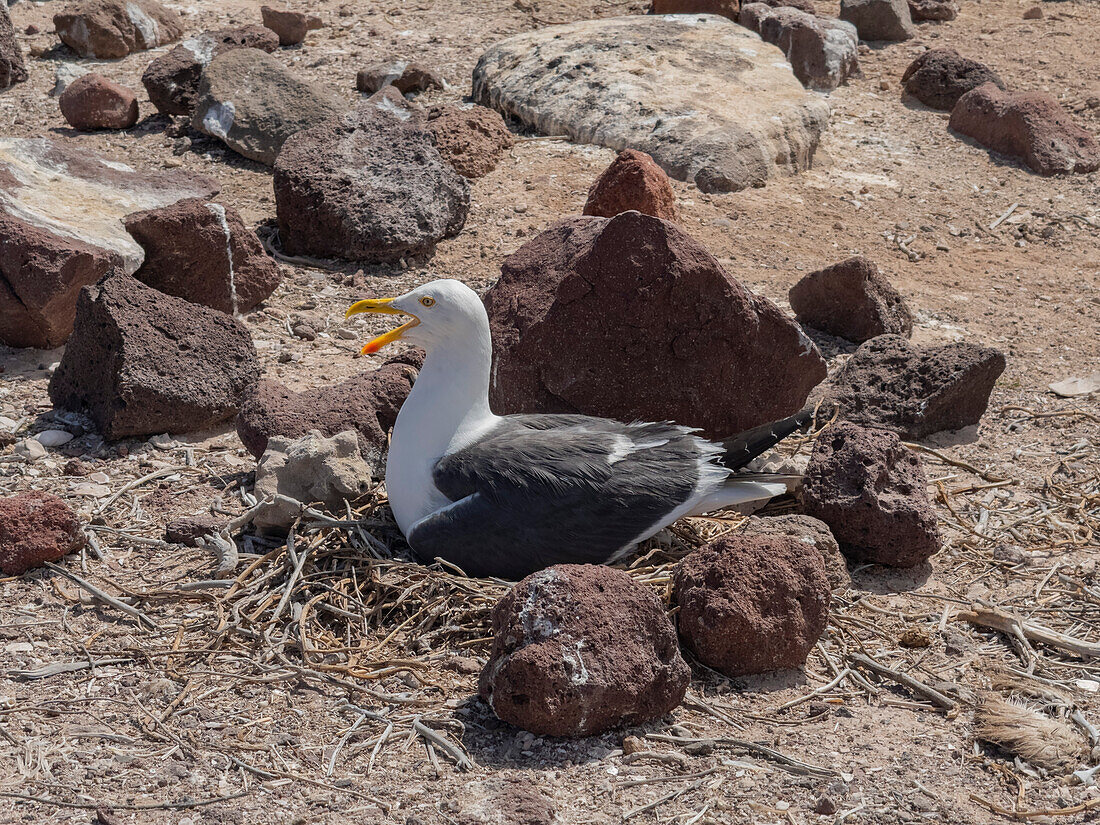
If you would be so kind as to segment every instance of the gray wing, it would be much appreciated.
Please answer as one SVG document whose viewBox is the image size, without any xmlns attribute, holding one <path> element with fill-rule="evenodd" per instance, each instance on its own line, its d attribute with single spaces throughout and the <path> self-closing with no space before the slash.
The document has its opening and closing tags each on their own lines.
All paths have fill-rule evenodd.
<svg viewBox="0 0 1100 825">
<path fill-rule="evenodd" d="M 442 458 L 432 473 L 437 487 L 453 504 L 416 524 L 407 537 L 413 550 L 424 561 L 439 557 L 454 563 L 470 575 L 516 579 L 556 563 L 603 563 L 694 497 L 704 444 L 685 429 L 668 424 L 627 424 L 579 415 L 521 415 L 504 417 L 498 427 L 472 445 Z"/>
</svg>

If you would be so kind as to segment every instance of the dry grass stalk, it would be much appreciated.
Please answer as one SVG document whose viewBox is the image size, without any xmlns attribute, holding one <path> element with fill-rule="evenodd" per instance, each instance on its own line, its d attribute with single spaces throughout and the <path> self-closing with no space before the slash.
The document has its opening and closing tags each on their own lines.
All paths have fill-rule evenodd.
<svg viewBox="0 0 1100 825">
<path fill-rule="evenodd" d="M 975 710 L 974 737 L 995 745 L 1036 766 L 1052 771 L 1063 770 L 1075 764 L 1084 754 L 1083 742 L 1073 729 L 1065 723 L 1019 703 L 993 695 L 985 696 Z"/>
</svg>

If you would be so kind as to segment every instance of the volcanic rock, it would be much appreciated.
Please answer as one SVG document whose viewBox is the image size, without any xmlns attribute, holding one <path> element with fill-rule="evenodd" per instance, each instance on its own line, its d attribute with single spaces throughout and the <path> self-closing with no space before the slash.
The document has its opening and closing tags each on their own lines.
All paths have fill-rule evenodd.
<svg viewBox="0 0 1100 825">
<path fill-rule="evenodd" d="M 740 24 L 758 33 L 764 41 L 777 45 L 787 57 L 795 75 L 806 87 L 821 91 L 829 91 L 846 82 L 848 77 L 860 75 L 858 56 L 858 37 L 854 26 L 850 23 L 829 18 L 823 18 L 791 7 L 773 7 L 764 3 L 750 3 L 742 7 L 739 20 Z"/>
<path fill-rule="evenodd" d="M 356 111 L 300 133 L 288 140 L 274 167 L 274 192 L 281 241 L 287 254 L 369 261 L 391 260 L 407 254 L 431 253 L 438 241 L 459 233 L 469 211 L 470 183 L 445 162 L 418 118 L 390 104 L 387 97 L 368 98 Z"/>
<path fill-rule="evenodd" d="M 205 514 L 194 516 L 186 516 L 175 519 L 165 527 L 165 542 L 195 547 L 199 546 L 199 540 L 220 532 L 224 524 L 224 520 L 210 514 Z"/>
<path fill-rule="evenodd" d="M 441 75 L 414 62 L 397 61 L 395 62 L 373 64 L 359 71 L 356 78 L 356 86 L 358 91 L 371 94 L 388 85 L 392 85 L 402 94 L 418 93 L 433 89 L 443 89 L 445 85 Z"/>
<path fill-rule="evenodd" d="M 771 302 L 750 292 L 723 269 L 704 247 L 671 222 L 628 211 L 613 218 L 577 217 L 560 222 L 530 241 L 503 262 L 501 277 L 485 296 L 494 341 L 494 377 L 489 402 L 497 412 L 577 412 L 627 421 L 671 421 L 702 429 L 710 437 L 725 437 L 799 411 L 811 389 L 825 378 L 826 365 L 811 340 Z"/>
<path fill-rule="evenodd" d="M 239 213 L 233 208 L 200 199 L 187 199 L 167 207 L 130 214 L 125 220 L 125 227 L 145 250 L 145 261 L 135 276 L 147 285 L 166 293 L 234 315 L 249 311 L 269 296 L 281 282 L 279 267 L 265 252 L 258 238 L 244 223 Z"/>
<path fill-rule="evenodd" d="M 821 554 L 826 576 L 832 589 L 846 587 L 851 580 L 844 557 L 828 525 L 818 519 L 801 514 L 763 517 L 751 516 L 746 520 L 743 530 L 745 536 L 787 536 L 813 547 Z"/>
<path fill-rule="evenodd" d="M 832 381 L 826 393 L 826 405 L 839 407 L 840 418 L 867 426 L 888 429 L 907 439 L 919 439 L 939 431 L 960 429 L 978 422 L 985 411 L 995 382 L 1006 367 L 1005 355 L 996 350 L 967 343 L 956 343 L 938 347 L 916 348 L 899 335 L 883 335 L 862 344 Z"/>
<path fill-rule="evenodd" d="M 1100 144 L 1092 134 L 1074 123 L 1070 116 L 1052 96 L 1042 92 L 1005 92 L 992 83 L 986 83 L 963 95 L 953 108 L 949 124 L 950 128 L 974 139 L 990 150 L 1022 159 L 1034 171 L 1045 176 L 1069 173 L 1086 173 L 1100 169 Z"/>
<path fill-rule="evenodd" d="M 820 552 L 798 539 L 781 535 L 733 535 L 724 536 L 685 557 L 673 575 L 673 602 L 678 605 L 677 622 L 681 639 L 702 663 L 731 677 L 800 667 L 825 628 L 831 591 Z"/>
<path fill-rule="evenodd" d="M 278 37 L 269 29 L 259 25 L 203 32 L 182 42 L 167 53 L 156 58 L 149 64 L 142 77 L 142 81 L 154 106 L 163 114 L 191 116 L 194 112 L 203 71 L 213 58 L 219 54 L 238 48 L 254 48 L 271 53 L 279 46 Z"/>
<path fill-rule="evenodd" d="M 927 480 L 917 455 L 903 445 L 897 435 L 884 430 L 866 428 L 847 422 L 836 422 L 818 435 L 804 479 L 802 498 L 806 513 L 828 524 L 842 551 L 852 559 L 897 567 L 911 567 L 921 564 L 940 549 L 941 543 L 935 515 L 926 491 Z"/>
<path fill-rule="evenodd" d="M 840 19 L 852 23 L 856 27 L 860 39 L 868 41 L 902 41 L 910 39 L 915 36 L 916 30 L 913 25 L 907 0 L 841 0 Z"/>
<path fill-rule="evenodd" d="M 791 7 L 812 14 L 816 13 L 815 6 L 811 0 L 760 0 L 766 5 L 773 7 Z"/>
<path fill-rule="evenodd" d="M 56 406 L 90 415 L 108 440 L 153 434 L 191 432 L 211 427 L 235 415 L 242 397 L 256 383 L 260 371 L 255 349 L 246 328 L 226 314 L 153 290 L 125 273 L 117 273 L 80 292 L 73 334 L 48 387 L 51 400 Z"/>
<path fill-rule="evenodd" d="M 912 332 L 912 315 L 904 299 L 879 271 L 875 263 L 864 257 L 857 256 L 812 273 L 804 277 L 789 290 L 789 301 L 798 321 L 802 324 L 857 343 L 861 343 L 878 335 L 893 334 L 909 337 Z"/>
<path fill-rule="evenodd" d="M 346 430 L 355 430 L 359 433 L 361 453 L 376 463 L 387 448 L 387 432 L 392 428 L 399 410 L 412 387 L 420 362 L 406 354 L 390 360 L 376 370 L 362 373 L 344 382 L 297 394 L 275 381 L 262 380 L 242 405 L 237 420 L 237 432 L 244 446 L 258 459 L 265 452 L 270 438 L 280 436 L 294 440 L 315 429 L 327 437 Z"/>
<path fill-rule="evenodd" d="M 344 112 L 346 108 L 330 91 L 303 80 L 270 55 L 258 49 L 242 48 L 224 52 L 213 58 L 202 75 L 192 121 L 193 128 L 223 141 L 227 146 L 245 157 L 271 166 L 288 137 Z"/>
<path fill-rule="evenodd" d="M 6 89 L 15 84 L 27 80 L 28 76 L 22 51 L 15 34 L 6 3 L 0 3 L 0 90 Z"/>
<path fill-rule="evenodd" d="M 623 212 L 632 210 L 674 222 L 680 219 L 676 196 L 668 177 L 649 155 L 636 150 L 625 149 L 618 156 L 591 185 L 582 214 L 610 218 Z"/>
<path fill-rule="evenodd" d="M 575 143 L 593 143 L 617 150 L 632 148 L 649 153 L 672 178 L 693 182 L 704 192 L 724 192 L 762 185 L 773 176 L 808 169 L 828 119 L 829 105 L 825 100 L 806 91 L 794 76 L 781 51 L 730 20 L 712 15 L 631 16 L 583 21 L 537 29 L 507 38 L 484 52 L 473 73 L 473 100 L 494 108 L 547 135 L 567 135 Z"/>
<path fill-rule="evenodd" d="M 953 0 L 908 0 L 911 19 L 915 22 L 922 21 L 947 21 L 954 20 L 958 13 L 958 7 Z"/>
<path fill-rule="evenodd" d="M 493 110 L 478 105 L 464 106 L 447 104 L 430 109 L 425 127 L 430 132 L 441 155 L 460 175 L 469 178 L 479 178 L 494 170 L 506 151 L 514 145 L 514 139 L 500 115 Z"/>
<path fill-rule="evenodd" d="M 1026 20 L 1043 19 L 1043 11 L 1041 6 L 1033 6 L 1025 11 L 1022 17 Z"/>
<path fill-rule="evenodd" d="M 557 565 L 530 575 L 518 583 L 492 610 L 493 645 L 478 686 L 482 697 L 502 720 L 539 735 L 578 737 L 596 734 L 623 724 L 640 724 L 666 715 L 680 703 L 690 680 L 690 670 L 681 656 L 672 625 L 657 597 L 622 571 L 600 565 Z"/>
<path fill-rule="evenodd" d="M 655 15 L 674 14 L 710 14 L 722 16 L 735 21 L 737 20 L 740 6 L 740 0 L 652 0 L 650 12 Z"/>
<path fill-rule="evenodd" d="M 321 18 L 315 15 L 310 15 L 300 12 L 285 10 L 278 10 L 265 5 L 261 7 L 263 25 L 277 34 L 281 45 L 286 46 L 295 45 L 302 42 L 309 31 L 320 29 L 323 25 Z"/>
<path fill-rule="evenodd" d="M 17 576 L 28 570 L 58 559 L 81 548 L 85 541 L 79 519 L 67 503 L 55 495 L 34 491 L 0 499 L 0 570 L 6 576 Z"/>
<path fill-rule="evenodd" d="M 558 817 L 554 802 L 524 777 L 497 776 L 484 781 L 463 783 L 458 791 L 457 804 L 453 805 L 449 817 L 455 825 L 565 825 Z"/>
<path fill-rule="evenodd" d="M 1003 89 L 1005 84 L 996 73 L 985 65 L 961 56 L 954 49 L 933 49 L 925 52 L 912 62 L 903 73 L 902 81 L 906 92 L 931 108 L 950 111 L 961 96 L 984 83 L 991 82 Z"/>
<path fill-rule="evenodd" d="M 133 52 L 155 48 L 179 39 L 183 33 L 178 13 L 168 9 L 156 0 L 82 0 L 76 5 L 61 13 L 54 15 L 54 25 L 61 40 L 83 58 L 114 59 L 124 57 Z"/>
<path fill-rule="evenodd" d="M 0 342 L 10 346 L 52 348 L 64 342 L 71 330 L 79 290 L 113 269 L 131 273 L 140 267 L 145 253 L 122 226 L 122 217 L 132 211 L 166 205 L 187 197 L 211 197 L 219 190 L 211 181 L 175 173 L 140 173 L 122 163 L 103 159 L 81 146 L 44 139 L 0 138 Z"/>
<path fill-rule="evenodd" d="M 127 129 L 137 122 L 139 114 L 137 99 L 133 91 L 101 75 L 90 72 L 70 83 L 58 99 L 60 110 L 66 121 L 74 128 L 80 131 L 91 131 L 103 129 Z"/>
</svg>

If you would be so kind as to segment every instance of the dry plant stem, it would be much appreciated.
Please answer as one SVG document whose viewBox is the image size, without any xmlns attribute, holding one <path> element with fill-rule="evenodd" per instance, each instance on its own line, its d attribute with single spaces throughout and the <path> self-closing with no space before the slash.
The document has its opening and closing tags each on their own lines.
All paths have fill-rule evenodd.
<svg viewBox="0 0 1100 825">
<path fill-rule="evenodd" d="M 852 654 L 848 657 L 852 663 L 892 680 L 912 690 L 930 701 L 936 706 L 949 711 L 955 708 L 956 702 L 942 693 L 926 685 L 922 682 L 911 676 L 888 667 L 863 654 Z"/>
<path fill-rule="evenodd" d="M 9 798 L 66 808 L 94 810 L 100 808 L 137 811 L 150 810 L 182 810 L 206 806 L 234 800 L 249 795 L 255 791 L 248 790 L 226 796 L 178 802 L 150 803 L 126 803 L 104 802 L 82 803 L 8 792 L 0 792 L 0 797 Z"/>
<path fill-rule="evenodd" d="M 1071 816 L 1100 808 L 1100 798 L 1094 798 L 1073 806 L 1055 809 L 1021 810 L 1015 810 L 1007 809 L 975 794 L 971 794 L 970 799 L 995 813 L 1018 821 L 1057 816 Z"/>
<path fill-rule="evenodd" d="M 946 464 L 958 467 L 974 474 L 991 483 L 1000 483 L 1007 482 L 1015 485 L 1016 481 L 993 475 L 966 462 L 952 458 L 939 451 L 917 443 L 903 442 L 904 446 L 912 450 L 930 454 Z"/>
<path fill-rule="evenodd" d="M 64 576 L 75 583 L 95 597 L 146 625 L 152 629 L 159 630 L 159 625 L 141 611 L 115 598 L 73 573 L 51 562 L 46 562 L 44 566 L 51 570 Z"/>
<path fill-rule="evenodd" d="M 1029 621 L 1019 619 L 993 607 L 974 605 L 970 611 L 962 611 L 956 614 L 956 618 L 976 625 L 993 629 L 1011 636 L 1019 630 L 1028 641 L 1040 643 L 1084 659 L 1100 658 L 1100 644 L 1086 642 Z"/>
<path fill-rule="evenodd" d="M 702 743 L 713 743 L 715 747 L 723 747 L 743 750 L 768 759 L 784 767 L 791 773 L 821 777 L 833 777 L 839 774 L 832 770 L 798 760 L 770 747 L 745 740 L 723 737 L 714 739 L 683 737 L 661 734 L 646 734 L 645 739 L 679 745 L 690 745 Z"/>
</svg>

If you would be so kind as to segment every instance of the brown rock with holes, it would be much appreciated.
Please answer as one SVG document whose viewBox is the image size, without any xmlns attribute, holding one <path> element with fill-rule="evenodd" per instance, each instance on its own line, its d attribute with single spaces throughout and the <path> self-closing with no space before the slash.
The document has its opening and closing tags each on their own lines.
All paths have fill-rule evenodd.
<svg viewBox="0 0 1100 825">
<path fill-rule="evenodd" d="M 302 12 L 275 9 L 265 5 L 261 7 L 263 25 L 276 33 L 279 38 L 280 45 L 285 46 L 295 45 L 302 42 L 309 31 L 320 29 L 323 25 L 320 17 Z"/>
<path fill-rule="evenodd" d="M 494 110 L 479 105 L 465 106 L 448 104 L 432 108 L 428 113 L 425 126 L 432 135 L 436 146 L 442 157 L 461 175 L 468 178 L 480 178 L 494 170 L 507 150 L 513 146 L 514 139 L 500 115 Z"/>
<path fill-rule="evenodd" d="M 492 611 L 493 646 L 479 682 L 480 694 L 500 719 L 536 734 L 573 737 L 593 735 L 624 724 L 639 724 L 661 717 L 682 702 L 691 674 L 679 651 L 675 632 L 657 596 L 622 571 L 601 565 L 556 565 L 528 576 L 513 587 Z"/>
<path fill-rule="evenodd" d="M 199 545 L 199 540 L 219 532 L 225 524 L 225 520 L 209 514 L 180 517 L 167 524 L 165 530 L 165 541 L 172 543 L 195 547 Z"/>
<path fill-rule="evenodd" d="M 798 322 L 859 344 L 878 335 L 893 334 L 909 337 L 912 332 L 912 314 L 904 299 L 880 272 L 874 262 L 859 255 L 805 276 L 789 290 L 789 300 Z"/>
<path fill-rule="evenodd" d="M 826 625 L 830 596 L 830 588 L 821 554 L 814 548 L 788 535 L 727 535 L 686 556 L 673 575 L 673 602 L 678 605 L 677 623 L 681 639 L 702 663 L 732 677 L 801 667 Z"/>
<path fill-rule="evenodd" d="M 392 427 L 401 406 L 410 391 L 423 357 L 417 350 L 392 358 L 376 370 L 362 373 L 341 383 L 298 393 L 273 380 L 262 380 L 242 405 L 237 420 L 237 432 L 243 444 L 257 458 L 262 456 L 271 437 L 299 438 L 313 429 L 330 438 L 345 430 L 356 430 L 359 436 L 360 452 L 368 459 L 378 459 L 387 449 L 387 433 Z"/>
<path fill-rule="evenodd" d="M 941 541 L 935 514 L 926 491 L 927 480 L 918 455 L 904 446 L 896 434 L 884 430 L 867 428 L 846 422 L 836 422 L 818 435 L 804 479 L 802 497 L 805 512 L 829 525 L 843 552 L 851 559 L 897 567 L 912 567 L 923 563 L 940 549 Z"/>
<path fill-rule="evenodd" d="M 961 96 L 984 83 L 991 82 L 1003 89 L 1005 84 L 995 72 L 983 64 L 961 56 L 954 49 L 933 49 L 922 54 L 907 67 L 902 78 L 905 91 L 929 107 L 942 110 L 951 110 Z"/>
<path fill-rule="evenodd" d="M 177 40 L 183 33 L 178 13 L 170 10 L 156 0 L 82 0 L 52 18 L 60 40 L 84 58 L 112 59 L 121 58 L 133 52 L 155 48 Z"/>
<path fill-rule="evenodd" d="M 23 54 L 15 33 L 6 2 L 0 5 L 0 90 L 6 89 L 17 83 L 26 81 L 28 77 Z"/>
<path fill-rule="evenodd" d="M 0 499 L 0 571 L 9 576 L 17 576 L 30 569 L 42 566 L 46 562 L 56 561 L 69 553 L 79 550 L 85 542 L 79 519 L 70 506 L 55 495 L 34 491 Z"/>
<path fill-rule="evenodd" d="M 145 260 L 134 276 L 157 290 L 230 314 L 246 313 L 267 298 L 281 282 L 279 267 L 265 252 L 258 238 L 244 223 L 239 213 L 231 207 L 201 199 L 187 199 L 166 207 L 134 213 L 125 218 L 126 229 L 145 250 Z"/>
<path fill-rule="evenodd" d="M 746 536 L 770 536 L 777 535 L 791 537 L 815 549 L 821 554 L 827 578 L 832 589 L 849 586 L 851 579 L 844 557 L 835 538 L 826 524 L 818 519 L 802 514 L 791 515 L 760 517 L 751 515 L 744 524 L 743 531 Z"/>
<path fill-rule="evenodd" d="M 907 439 L 920 439 L 939 431 L 960 429 L 979 422 L 986 409 L 994 384 L 1006 367 L 1005 356 L 997 350 L 966 343 L 956 343 L 938 347 L 918 348 L 899 335 L 882 335 L 865 342 L 831 381 L 825 395 L 825 406 L 839 408 L 840 418 L 867 426 L 888 429 Z"/>
<path fill-rule="evenodd" d="M 94 72 L 89 72 L 70 83 L 58 98 L 60 110 L 65 119 L 71 126 L 79 131 L 112 130 L 126 129 L 138 122 L 139 108 L 135 94 L 130 89 Z"/>
<path fill-rule="evenodd" d="M 621 420 L 672 421 L 701 429 L 710 437 L 725 437 L 797 412 L 804 404 L 810 390 L 826 376 L 824 360 L 800 328 L 767 299 L 753 294 L 723 269 L 704 247 L 673 223 L 635 212 L 624 212 L 613 218 L 577 217 L 561 221 L 520 248 L 503 263 L 501 277 L 484 297 L 493 334 L 495 379 L 489 402 L 497 412 L 577 412 Z"/>
<path fill-rule="evenodd" d="M 373 64 L 359 71 L 356 77 L 357 90 L 364 93 L 372 94 L 387 86 L 393 86 L 402 94 L 418 93 L 433 89 L 443 89 L 445 84 L 442 78 L 438 73 L 415 62 L 396 61 L 394 62 Z"/>
<path fill-rule="evenodd" d="M 617 157 L 591 185 L 582 214 L 610 218 L 623 212 L 633 210 L 670 221 L 677 221 L 679 217 L 676 195 L 667 174 L 657 165 L 650 155 L 633 149 L 625 149 Z"/>
<path fill-rule="evenodd" d="M 650 12 L 654 14 L 713 14 L 723 16 L 735 21 L 739 18 L 740 0 L 652 0 Z"/>
<path fill-rule="evenodd" d="M 1044 92 L 1013 92 L 1000 90 L 994 83 L 986 83 L 963 95 L 953 108 L 949 124 L 951 129 L 974 139 L 988 149 L 1023 160 L 1033 171 L 1045 176 L 1073 173 L 1086 173 L 1100 169 L 1100 144 L 1092 134 L 1079 126 L 1054 98 Z"/>
<path fill-rule="evenodd" d="M 953 0 L 908 0 L 911 19 L 915 22 L 934 21 L 947 21 L 954 20 L 958 13 L 958 7 Z"/>
<path fill-rule="evenodd" d="M 80 292 L 73 331 L 59 365 L 49 383 L 49 396 L 56 406 L 89 414 L 107 439 L 167 433 L 184 433 L 207 429 L 235 415 L 243 397 L 255 384 L 261 372 L 250 334 L 239 322 L 223 313 L 159 292 L 123 273 L 115 273 Z"/>
</svg>

